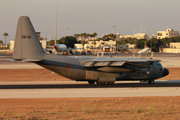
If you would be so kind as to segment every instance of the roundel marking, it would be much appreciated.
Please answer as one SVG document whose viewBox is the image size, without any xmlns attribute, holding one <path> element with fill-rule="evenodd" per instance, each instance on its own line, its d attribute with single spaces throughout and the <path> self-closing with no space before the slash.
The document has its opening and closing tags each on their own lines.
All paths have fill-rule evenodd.
<svg viewBox="0 0 180 120">
<path fill-rule="evenodd" d="M 67 69 L 70 69 L 70 65 L 68 63 L 66 66 Z"/>
</svg>

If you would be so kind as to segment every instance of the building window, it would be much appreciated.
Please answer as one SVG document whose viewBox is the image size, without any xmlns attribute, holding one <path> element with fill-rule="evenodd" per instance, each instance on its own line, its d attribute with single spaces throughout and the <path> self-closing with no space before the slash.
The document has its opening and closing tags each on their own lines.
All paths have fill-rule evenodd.
<svg viewBox="0 0 180 120">
<path fill-rule="evenodd" d="M 162 33 L 158 33 L 158 36 L 162 36 Z"/>
<path fill-rule="evenodd" d="M 168 35 L 168 33 L 165 34 Z"/>
</svg>

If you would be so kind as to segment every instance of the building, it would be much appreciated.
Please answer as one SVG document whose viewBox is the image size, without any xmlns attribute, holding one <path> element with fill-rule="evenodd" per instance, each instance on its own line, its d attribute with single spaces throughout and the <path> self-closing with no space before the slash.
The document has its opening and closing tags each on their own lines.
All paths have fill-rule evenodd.
<svg viewBox="0 0 180 120">
<path fill-rule="evenodd" d="M 151 35 L 147 35 L 144 33 L 136 33 L 138 34 L 130 35 L 121 35 L 119 36 L 121 40 L 122 39 L 133 38 L 141 39 L 145 39 L 150 40 L 152 38 L 156 38 L 156 35 L 152 34 Z"/>
<path fill-rule="evenodd" d="M 167 38 L 165 37 L 169 38 L 179 36 L 179 31 L 175 31 L 172 29 L 169 28 L 165 31 L 157 31 L 157 39 L 158 39 Z"/>
<path fill-rule="evenodd" d="M 158 51 L 165 53 L 180 53 L 180 42 L 171 42 L 169 46 L 168 45 L 168 49 L 166 45 L 166 47 L 162 47 L 158 48 L 161 49 Z"/>
<path fill-rule="evenodd" d="M 11 41 L 10 42 L 10 53 L 13 53 L 15 41 L 13 40 Z"/>
<path fill-rule="evenodd" d="M 99 49 L 103 48 L 104 49 L 102 50 L 107 52 L 116 50 L 116 41 L 111 40 L 107 41 L 99 40 L 101 41 L 88 41 L 87 44 L 84 44 L 84 49 L 88 50 L 93 49 Z M 82 44 L 76 44 L 75 43 L 74 48 L 78 48 L 76 49 L 80 48 L 83 48 Z"/>
</svg>

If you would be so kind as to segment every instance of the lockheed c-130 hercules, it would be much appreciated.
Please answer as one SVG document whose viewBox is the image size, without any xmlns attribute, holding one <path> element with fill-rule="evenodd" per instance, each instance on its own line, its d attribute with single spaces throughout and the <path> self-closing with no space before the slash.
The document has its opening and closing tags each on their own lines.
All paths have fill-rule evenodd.
<svg viewBox="0 0 180 120">
<path fill-rule="evenodd" d="M 88 81 L 89 84 L 94 84 L 95 82 L 98 84 L 112 84 L 116 81 L 136 81 L 147 80 L 149 84 L 153 84 L 154 80 L 165 76 L 169 74 L 169 71 L 160 64 L 160 60 L 155 59 L 131 58 L 121 58 L 99 57 L 87 57 L 65 56 L 61 55 L 49 54 L 45 53 L 39 41 L 29 17 L 25 16 L 21 16 L 18 21 L 17 29 L 16 33 L 15 44 L 14 50 L 12 58 L 19 61 L 26 61 L 35 63 L 60 75 L 73 80 L 80 81 Z"/>
</svg>

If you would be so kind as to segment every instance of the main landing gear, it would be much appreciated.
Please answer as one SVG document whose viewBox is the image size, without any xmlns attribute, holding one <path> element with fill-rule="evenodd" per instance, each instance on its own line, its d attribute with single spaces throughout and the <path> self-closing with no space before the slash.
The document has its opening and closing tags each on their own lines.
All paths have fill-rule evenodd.
<svg viewBox="0 0 180 120">
<path fill-rule="evenodd" d="M 154 79 L 150 79 L 152 80 L 148 80 L 149 85 L 150 84 L 154 84 Z"/>
<path fill-rule="evenodd" d="M 98 85 L 107 85 L 105 84 L 109 85 L 113 85 L 115 83 L 113 82 L 105 82 L 93 81 L 88 81 L 89 84 L 92 85 L 96 82 Z"/>
<path fill-rule="evenodd" d="M 91 85 L 94 85 L 95 81 L 89 81 L 87 82 Z"/>
</svg>

